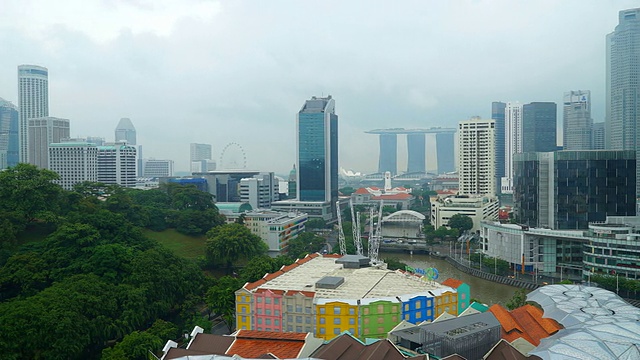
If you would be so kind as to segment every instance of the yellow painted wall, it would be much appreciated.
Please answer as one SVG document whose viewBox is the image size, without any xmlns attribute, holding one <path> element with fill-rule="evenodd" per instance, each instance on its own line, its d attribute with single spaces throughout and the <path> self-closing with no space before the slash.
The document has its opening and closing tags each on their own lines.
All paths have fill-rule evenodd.
<svg viewBox="0 0 640 360">
<path fill-rule="evenodd" d="M 323 305 L 316 305 L 316 337 L 328 340 L 332 339 L 343 332 L 353 330 L 352 334 L 357 337 L 359 336 L 358 331 L 358 306 L 340 302 L 330 302 Z"/>
<path fill-rule="evenodd" d="M 436 318 L 445 312 L 447 312 L 456 316 L 458 315 L 457 298 L 457 293 L 453 292 L 445 292 L 439 296 L 436 296 L 436 304 L 435 308 L 436 312 Z"/>
<path fill-rule="evenodd" d="M 236 292 L 236 329 L 243 329 L 252 330 L 252 317 L 251 308 L 252 294 L 248 292 L 240 290 Z"/>
</svg>

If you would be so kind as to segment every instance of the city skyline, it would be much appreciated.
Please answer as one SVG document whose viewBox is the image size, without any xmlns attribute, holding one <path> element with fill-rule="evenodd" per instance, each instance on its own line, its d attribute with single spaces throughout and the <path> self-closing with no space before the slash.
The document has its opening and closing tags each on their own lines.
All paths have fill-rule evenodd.
<svg viewBox="0 0 640 360">
<path fill-rule="evenodd" d="M 145 156 L 176 161 L 176 171 L 188 170 L 189 144 L 197 140 L 212 144 L 218 153 L 228 142 L 239 142 L 247 153 L 248 168 L 288 173 L 295 160 L 295 133 L 289 126 L 301 101 L 313 95 L 332 94 L 339 102 L 337 110 L 341 115 L 340 166 L 371 173 L 378 169 L 377 145 L 363 132 L 374 128 L 403 127 L 408 128 L 455 127 L 458 122 L 475 115 L 490 119 L 491 101 L 550 102 L 561 104 L 564 92 L 573 89 L 592 90 L 592 117 L 596 123 L 605 120 L 605 37 L 618 23 L 618 11 L 638 6 L 634 1 L 592 2 L 553 2 L 517 3 L 494 1 L 381 5 L 364 8 L 351 4 L 331 3 L 318 10 L 318 15 L 331 17 L 331 23 L 319 27 L 289 14 L 303 13 L 305 5 L 289 2 L 272 4 L 200 2 L 194 0 L 188 5 L 175 5 L 167 1 L 132 3 L 127 2 L 90 4 L 67 2 L 54 6 L 41 1 L 25 1 L 38 11 L 24 13 L 25 2 L 9 2 L 1 15 L 0 44 L 13 50 L 0 60 L 0 96 L 18 105 L 16 67 L 22 64 L 37 64 L 49 69 L 50 113 L 73 121 L 72 137 L 100 136 L 108 139 L 119 119 L 128 116 L 137 126 L 139 143 L 145 145 Z M 406 169 L 405 156 L 399 155 L 398 170 Z M 545 17 L 544 26 L 533 18 Z"/>
</svg>

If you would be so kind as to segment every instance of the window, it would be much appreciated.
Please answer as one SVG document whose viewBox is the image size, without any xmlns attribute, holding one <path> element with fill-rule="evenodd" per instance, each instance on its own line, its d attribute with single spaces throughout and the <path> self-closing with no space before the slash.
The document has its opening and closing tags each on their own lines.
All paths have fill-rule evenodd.
<svg viewBox="0 0 640 360">
<path fill-rule="evenodd" d="M 432 311 L 431 310 L 427 310 L 427 316 L 431 316 Z"/>
<path fill-rule="evenodd" d="M 340 315 L 341 313 L 341 308 L 339 307 L 334 307 L 333 310 L 334 315 Z"/>
<path fill-rule="evenodd" d="M 462 293 L 461 295 L 461 299 L 464 300 L 466 299 L 466 293 Z"/>
<path fill-rule="evenodd" d="M 408 321 L 409 319 L 409 314 L 405 314 L 404 319 Z"/>
<path fill-rule="evenodd" d="M 279 326 L 280 324 L 280 323 L 279 319 L 274 319 L 274 324 L 275 326 Z"/>
<path fill-rule="evenodd" d="M 353 336 L 355 333 L 355 329 L 354 328 L 350 328 L 349 331 Z"/>
<path fill-rule="evenodd" d="M 262 298 L 260 297 L 256 297 L 256 302 L 258 303 L 262 303 Z"/>
<path fill-rule="evenodd" d="M 349 325 L 355 325 L 355 318 L 349 318 Z"/>
<path fill-rule="evenodd" d="M 421 302 L 419 301 L 418 300 L 415 304 L 415 308 L 418 309 L 422 308 L 421 307 Z"/>
<path fill-rule="evenodd" d="M 260 331 L 262 331 L 262 327 L 260 327 L 256 328 Z"/>
<path fill-rule="evenodd" d="M 293 327 L 292 325 L 288 325 L 287 327 L 287 331 L 289 332 L 293 332 Z"/>
<path fill-rule="evenodd" d="M 404 310 L 407 311 L 409 311 L 409 304 L 405 304 L 404 306 Z"/>
<path fill-rule="evenodd" d="M 369 308 L 364 308 L 363 310 L 363 314 L 365 315 L 369 315 Z"/>
<path fill-rule="evenodd" d="M 355 315 L 355 308 L 349 308 L 349 315 Z"/>
<path fill-rule="evenodd" d="M 271 319 L 267 319 L 269 318 L 265 319 L 265 325 L 271 325 Z"/>
<path fill-rule="evenodd" d="M 298 333 L 302 332 L 302 326 L 296 326 L 296 332 L 300 332 Z"/>
<path fill-rule="evenodd" d="M 279 305 L 280 301 L 280 300 L 279 298 L 275 298 L 274 300 L 274 304 L 277 305 Z"/>
<path fill-rule="evenodd" d="M 320 334 L 324 335 L 326 332 L 325 328 L 320 328 L 319 331 Z"/>
<path fill-rule="evenodd" d="M 293 306 L 291 305 L 287 305 L 287 310 L 288 312 L 292 312 L 293 310 Z"/>
<path fill-rule="evenodd" d="M 302 311 L 302 305 L 296 305 L 296 312 L 301 313 L 302 313 L 303 309 Z"/>
<path fill-rule="evenodd" d="M 261 315 L 262 313 L 262 309 L 260 308 L 257 309 L 257 314 Z"/>
<path fill-rule="evenodd" d="M 367 335 L 370 333 L 369 329 L 367 328 L 364 329 L 364 334 Z"/>
<path fill-rule="evenodd" d="M 300 316 L 296 316 L 296 323 L 302 323 L 302 317 Z"/>
<path fill-rule="evenodd" d="M 265 309 L 265 315 L 269 315 L 270 317 L 271 313 L 271 309 Z"/>
<path fill-rule="evenodd" d="M 341 323 L 341 318 L 334 318 L 334 325 L 340 325 Z"/>
<path fill-rule="evenodd" d="M 320 317 L 319 320 L 319 324 L 325 324 L 326 320 L 324 317 Z"/>
<path fill-rule="evenodd" d="M 241 320 L 242 322 L 246 322 L 247 321 L 247 317 L 245 316 L 241 316 Z"/>
<path fill-rule="evenodd" d="M 289 322 L 293 322 L 293 317 L 292 315 L 288 315 L 287 317 L 287 321 Z"/>
<path fill-rule="evenodd" d="M 311 312 L 311 307 L 305 307 L 305 313 L 310 314 Z"/>
<path fill-rule="evenodd" d="M 339 335 L 341 331 L 340 332 L 340 328 L 334 328 L 334 331 L 333 331 L 335 335 Z"/>
<path fill-rule="evenodd" d="M 382 327 L 378 327 L 377 330 L 378 333 L 381 334 L 385 333 L 384 328 Z"/>
<path fill-rule="evenodd" d="M 274 313 L 275 316 L 280 316 L 280 311 L 279 310 L 275 310 Z"/>
<path fill-rule="evenodd" d="M 378 317 L 377 322 L 379 324 L 385 323 L 384 322 L 384 317 Z"/>
<path fill-rule="evenodd" d="M 265 299 L 265 304 L 271 304 L 271 298 L 267 297 Z"/>
<path fill-rule="evenodd" d="M 392 321 L 394 324 L 398 322 L 398 319 L 396 315 L 393 315 L 392 317 Z"/>
<path fill-rule="evenodd" d="M 420 319 L 422 314 L 419 312 L 417 312 L 416 315 L 416 319 Z"/>
<path fill-rule="evenodd" d="M 307 324 L 311 324 L 311 317 L 305 317 L 305 323 Z"/>
<path fill-rule="evenodd" d="M 364 324 L 366 325 L 370 325 L 369 324 L 370 319 L 369 318 L 365 318 L 364 320 Z M 407 321 L 408 319 L 408 315 L 406 315 Z"/>
<path fill-rule="evenodd" d="M 429 299 L 427 301 L 427 307 L 431 307 L 432 305 L 432 301 L 433 300 Z"/>
<path fill-rule="evenodd" d="M 383 314 L 384 312 L 384 306 L 382 305 L 378 305 L 377 308 L 377 313 L 379 314 Z"/>
<path fill-rule="evenodd" d="M 258 318 L 257 321 L 258 324 L 262 324 L 262 318 Z"/>
<path fill-rule="evenodd" d="M 324 307 L 320 307 L 319 310 L 320 314 L 325 314 L 325 310 L 326 311 Z"/>
<path fill-rule="evenodd" d="M 397 305 L 393 305 L 392 308 L 392 312 L 396 313 L 398 312 L 398 308 Z"/>
</svg>

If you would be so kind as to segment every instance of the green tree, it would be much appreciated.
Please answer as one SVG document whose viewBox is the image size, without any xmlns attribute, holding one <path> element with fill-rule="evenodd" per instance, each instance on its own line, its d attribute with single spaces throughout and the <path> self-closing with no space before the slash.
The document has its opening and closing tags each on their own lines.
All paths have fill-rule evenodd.
<svg viewBox="0 0 640 360">
<path fill-rule="evenodd" d="M 357 190 L 352 187 L 345 187 L 340 189 L 339 188 L 339 192 L 343 194 L 341 195 L 348 196 L 352 196 L 350 195 L 356 191 Z"/>
<path fill-rule="evenodd" d="M 240 259 L 249 259 L 255 256 L 265 254 L 268 248 L 261 238 L 254 234 L 246 227 L 240 224 L 234 223 L 219 226 L 212 229 L 207 233 L 206 248 L 206 257 L 212 264 L 221 263 L 225 265 L 229 274 L 233 264 Z"/>
<path fill-rule="evenodd" d="M 284 265 L 289 265 L 294 261 L 287 256 L 283 256 L 281 255 L 275 258 L 272 258 L 266 255 L 254 257 L 244 266 L 240 272 L 240 278 L 245 282 L 253 282 L 262 278 L 267 273 L 272 273 L 277 271 Z"/>
<path fill-rule="evenodd" d="M 21 163 L 16 166 L 0 171 L 0 211 L 17 212 L 25 221 L 30 222 L 36 220 L 37 218 L 50 219 L 57 217 L 57 212 L 60 206 L 60 194 L 64 190 L 58 185 L 51 182 L 59 178 L 58 174 L 49 170 L 43 169 L 38 169 L 35 165 Z"/>
<path fill-rule="evenodd" d="M 514 294 L 510 300 L 506 303 L 506 307 L 510 310 L 513 310 L 520 307 L 525 305 L 526 303 L 526 298 L 527 290 L 523 288 L 515 291 Z"/>
<path fill-rule="evenodd" d="M 313 233 L 309 232 L 304 232 L 299 234 L 296 238 L 290 240 L 287 247 L 286 251 L 288 256 L 293 259 L 299 259 L 305 256 L 310 253 L 314 253 L 319 251 L 323 248 L 325 243 L 325 239 Z"/>
<path fill-rule="evenodd" d="M 327 224 L 325 220 L 320 218 L 313 218 L 315 219 L 310 219 L 305 223 L 305 227 L 307 230 L 324 229 L 325 229 Z"/>
<path fill-rule="evenodd" d="M 134 331 L 126 336 L 112 348 L 107 348 L 102 351 L 102 360 L 149 360 L 149 351 L 156 352 L 162 348 L 163 340 L 159 337 L 149 332 Z"/>
<path fill-rule="evenodd" d="M 448 226 L 453 229 L 458 229 L 459 233 L 463 233 L 465 231 L 471 230 L 473 227 L 473 220 L 469 216 L 461 214 L 455 214 L 449 219 Z"/>
<path fill-rule="evenodd" d="M 207 304 L 213 313 L 219 316 L 221 316 L 228 326 L 229 330 L 233 330 L 234 319 L 235 315 L 235 291 L 241 288 L 244 283 L 240 279 L 229 276 L 225 276 L 216 280 L 213 286 L 210 287 L 206 294 L 206 300 Z"/>
<path fill-rule="evenodd" d="M 384 261 L 387 265 L 388 270 L 396 270 L 398 269 L 405 270 L 407 264 L 402 262 L 397 258 L 385 258 Z"/>
</svg>

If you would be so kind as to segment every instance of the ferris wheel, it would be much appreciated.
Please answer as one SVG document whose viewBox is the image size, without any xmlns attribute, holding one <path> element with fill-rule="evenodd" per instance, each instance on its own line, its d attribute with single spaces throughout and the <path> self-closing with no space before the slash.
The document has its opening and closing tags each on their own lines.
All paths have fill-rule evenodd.
<svg viewBox="0 0 640 360">
<path fill-rule="evenodd" d="M 231 170 L 246 169 L 246 155 L 244 150 L 241 145 L 235 142 L 231 142 L 226 145 L 223 149 L 221 153 L 219 162 L 219 166 L 221 170 Z"/>
</svg>

